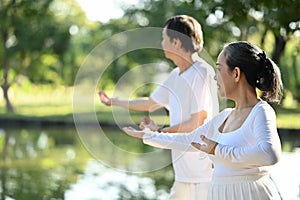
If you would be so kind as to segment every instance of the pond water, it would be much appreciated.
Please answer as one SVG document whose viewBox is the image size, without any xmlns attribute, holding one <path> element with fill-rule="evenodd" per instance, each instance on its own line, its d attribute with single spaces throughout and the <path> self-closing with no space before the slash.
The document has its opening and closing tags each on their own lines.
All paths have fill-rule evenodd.
<svg viewBox="0 0 300 200">
<path fill-rule="evenodd" d="M 170 163 L 169 151 L 156 149 L 145 145 L 140 141 L 127 136 L 117 128 L 102 128 L 100 132 L 98 127 L 85 127 L 86 132 L 78 134 L 74 126 L 43 126 L 39 125 L 29 126 L 18 124 L 2 125 L 0 131 L 0 192 L 2 200 L 62 199 L 71 200 L 103 200 L 134 199 L 161 200 L 166 199 L 173 180 L 173 172 Z M 300 200 L 300 180 L 300 132 L 291 133 L 284 131 L 280 131 L 284 151 L 282 159 L 274 168 L 271 175 L 279 190 L 283 200 Z"/>
</svg>

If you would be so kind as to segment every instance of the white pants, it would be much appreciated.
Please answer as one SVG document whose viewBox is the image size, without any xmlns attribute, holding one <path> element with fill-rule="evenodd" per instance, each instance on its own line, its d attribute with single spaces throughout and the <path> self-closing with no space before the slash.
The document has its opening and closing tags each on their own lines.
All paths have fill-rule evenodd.
<svg viewBox="0 0 300 200">
<path fill-rule="evenodd" d="M 209 182 L 199 183 L 193 183 L 177 182 L 175 181 L 171 189 L 169 200 L 206 200 L 209 186 Z"/>
<path fill-rule="evenodd" d="M 209 188 L 208 195 L 208 200 L 279 200 L 281 199 L 279 194 L 274 183 L 270 178 L 269 175 L 262 176 L 260 175 L 254 175 L 252 176 L 246 176 L 224 177 L 214 177 Z"/>
</svg>

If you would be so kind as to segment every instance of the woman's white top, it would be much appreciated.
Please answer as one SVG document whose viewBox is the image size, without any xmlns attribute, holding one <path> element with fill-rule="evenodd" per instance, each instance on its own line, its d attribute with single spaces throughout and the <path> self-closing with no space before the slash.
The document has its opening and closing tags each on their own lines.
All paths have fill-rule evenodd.
<svg viewBox="0 0 300 200">
<path fill-rule="evenodd" d="M 278 162 L 281 154 L 281 145 L 276 126 L 276 116 L 272 107 L 266 101 L 259 101 L 253 108 L 244 122 L 241 127 L 231 132 L 221 133 L 219 129 L 233 109 L 225 109 L 210 121 L 189 134 L 162 134 L 155 132 L 147 132 L 144 136 L 143 140 L 145 144 L 161 148 L 172 149 L 176 149 L 184 151 L 199 151 L 192 146 L 190 142 L 196 142 L 203 143 L 200 138 L 200 135 L 204 135 L 213 140 L 219 143 L 216 147 L 214 156 L 210 156 L 214 164 L 214 176 L 219 177 L 268 174 L 269 166 L 273 165 Z"/>
</svg>

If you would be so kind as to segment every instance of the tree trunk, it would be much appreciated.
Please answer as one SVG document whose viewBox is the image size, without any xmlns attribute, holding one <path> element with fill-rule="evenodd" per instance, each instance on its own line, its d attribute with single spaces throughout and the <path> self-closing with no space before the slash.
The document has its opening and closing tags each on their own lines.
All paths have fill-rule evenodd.
<svg viewBox="0 0 300 200">
<path fill-rule="evenodd" d="M 7 50 L 6 45 L 5 45 L 8 38 L 8 30 L 4 29 L 2 29 L 1 32 L 2 37 L 1 46 L 3 49 L 2 59 L 3 73 L 3 85 L 1 85 L 3 91 L 3 95 L 6 103 L 6 112 L 13 112 L 14 110 L 12 105 L 9 99 L 8 91 L 10 87 L 8 76 L 10 69 L 8 54 Z"/>
<path fill-rule="evenodd" d="M 4 98 L 6 103 L 6 112 L 11 113 L 15 112 L 14 111 L 14 109 L 10 101 L 8 94 L 9 86 L 4 86 L 4 85 L 2 86 Z"/>
<path fill-rule="evenodd" d="M 4 72 L 3 74 L 4 82 L 2 86 L 3 94 L 6 104 L 6 112 L 14 112 L 14 110 L 9 98 L 8 92 L 10 87 L 10 85 L 8 81 L 9 65 L 9 63 L 7 59 L 8 58 L 4 58 L 4 63 L 3 61 L 4 67 Z"/>
<path fill-rule="evenodd" d="M 269 29 L 265 28 L 262 34 L 261 40 L 260 43 L 262 49 L 266 48 L 265 47 L 265 41 L 268 30 Z"/>
<path fill-rule="evenodd" d="M 298 51 L 299 53 L 300 48 L 297 48 L 296 46 L 296 50 L 295 50 L 293 55 L 292 56 L 292 75 L 294 76 L 295 84 L 295 90 L 293 89 L 292 88 L 293 96 L 299 103 L 300 101 L 300 78 L 296 75 L 298 75 L 297 70 L 298 72 L 297 66 L 298 62 L 297 64 L 297 56 L 299 55 Z"/>
<path fill-rule="evenodd" d="M 280 36 L 275 35 L 275 48 L 272 56 L 272 60 L 277 64 L 279 64 L 280 58 L 285 48 L 286 42 L 283 36 L 279 35 Z"/>
</svg>

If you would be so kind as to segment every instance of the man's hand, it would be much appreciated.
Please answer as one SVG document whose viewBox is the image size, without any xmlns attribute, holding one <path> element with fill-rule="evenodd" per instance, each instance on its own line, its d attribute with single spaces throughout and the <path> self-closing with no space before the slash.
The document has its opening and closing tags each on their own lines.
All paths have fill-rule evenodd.
<svg viewBox="0 0 300 200">
<path fill-rule="evenodd" d="M 99 97 L 102 103 L 106 105 L 107 106 L 111 106 L 112 104 L 112 99 L 107 96 L 105 92 L 101 91 L 99 92 L 98 93 Z"/>
<path fill-rule="evenodd" d="M 201 140 L 206 144 L 202 144 L 194 142 L 191 143 L 192 145 L 193 146 L 201 151 L 205 152 L 205 153 L 214 155 L 215 153 L 215 149 L 218 144 L 218 143 L 205 137 L 206 136 L 202 135 L 200 136 Z"/>
<path fill-rule="evenodd" d="M 142 120 L 139 126 L 140 129 L 144 129 L 147 128 L 151 130 L 152 131 L 157 131 L 159 127 L 157 126 L 153 120 L 146 116 L 145 115 L 142 119 Z"/>
</svg>

